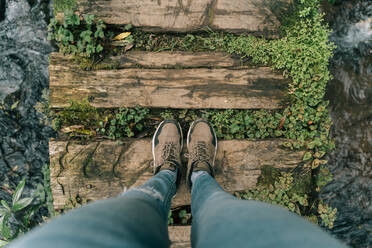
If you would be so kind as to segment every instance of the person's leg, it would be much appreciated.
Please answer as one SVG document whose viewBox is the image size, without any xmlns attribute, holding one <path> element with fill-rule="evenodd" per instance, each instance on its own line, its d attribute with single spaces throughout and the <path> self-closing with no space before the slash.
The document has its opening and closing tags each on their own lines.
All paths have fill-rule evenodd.
<svg viewBox="0 0 372 248">
<path fill-rule="evenodd" d="M 169 247 L 170 243 L 167 228 L 167 219 L 171 201 L 176 191 L 176 186 L 180 179 L 179 175 L 181 163 L 181 154 L 183 142 L 182 131 L 178 123 L 171 120 L 165 120 L 158 127 L 153 137 L 152 148 L 155 175 L 142 186 L 134 188 L 115 199 L 104 200 L 89 204 L 79 209 L 71 211 L 62 217 L 57 218 L 10 244 L 10 248 L 103 248 L 128 247 L 133 248 L 156 247 Z"/>
<path fill-rule="evenodd" d="M 191 239 L 193 248 L 220 248 L 253 247 L 257 248 L 264 247 L 286 248 L 311 247 L 325 247 L 329 248 L 336 247 L 346 247 L 338 241 L 319 228 L 299 216 L 280 207 L 256 201 L 241 200 L 223 191 L 216 181 L 206 171 L 193 172 L 192 179 L 193 183 L 192 190 L 192 213 L 193 219 Z"/>
<path fill-rule="evenodd" d="M 190 127 L 188 134 L 187 141 L 189 156 L 187 182 L 192 191 L 192 199 L 191 206 L 193 219 L 191 241 L 194 248 L 220 248 L 253 247 L 257 248 L 264 247 L 286 248 L 309 247 L 345 247 L 319 228 L 300 217 L 280 207 L 255 201 L 240 200 L 225 192 L 213 178 L 214 172 L 213 168 L 217 150 L 217 137 L 210 123 L 204 120 L 196 120 Z"/>
<path fill-rule="evenodd" d="M 133 248 L 156 247 L 169 247 L 170 243 L 168 235 L 167 224 L 167 218 L 171 200 L 176 190 L 176 172 L 165 170 L 160 172 L 148 181 L 142 186 L 130 190 L 116 198 L 96 202 L 71 211 L 64 215 L 32 231 L 13 243 L 10 244 L 10 248 L 80 248 L 129 247 Z"/>
</svg>

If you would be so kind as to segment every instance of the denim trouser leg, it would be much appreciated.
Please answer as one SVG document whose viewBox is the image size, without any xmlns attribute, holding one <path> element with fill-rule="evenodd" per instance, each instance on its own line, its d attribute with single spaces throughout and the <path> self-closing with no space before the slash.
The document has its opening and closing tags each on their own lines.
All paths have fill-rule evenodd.
<svg viewBox="0 0 372 248">
<path fill-rule="evenodd" d="M 169 247 L 170 243 L 168 235 L 167 220 L 171 200 L 176 190 L 176 173 L 169 171 L 161 171 L 142 186 L 132 189 L 116 198 L 100 201 L 84 206 L 79 209 L 70 211 L 66 215 L 57 218 L 37 229 L 32 231 L 10 245 L 11 248 L 104 248 L 128 247 L 133 248 L 156 247 Z"/>
<path fill-rule="evenodd" d="M 192 244 L 194 248 L 218 248 L 255 247 L 253 248 L 268 247 L 282 248 L 315 247 L 324 247 L 328 248 L 339 247 L 346 247 L 317 227 L 302 218 L 280 207 L 255 201 L 241 200 L 223 191 L 216 181 L 207 173 L 203 172 L 193 181 L 192 194 L 192 208 L 193 222 L 191 238 Z"/>
</svg>

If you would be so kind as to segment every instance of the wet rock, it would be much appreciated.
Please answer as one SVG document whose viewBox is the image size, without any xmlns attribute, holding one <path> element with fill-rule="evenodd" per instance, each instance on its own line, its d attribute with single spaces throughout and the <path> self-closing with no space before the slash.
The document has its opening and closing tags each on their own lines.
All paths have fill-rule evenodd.
<svg viewBox="0 0 372 248">
<path fill-rule="evenodd" d="M 5 18 L 5 10 L 6 6 L 4 5 L 6 5 L 6 1 L 4 0 L 0 0 L 0 22 L 4 20 Z"/>
<path fill-rule="evenodd" d="M 334 57 L 331 61 L 331 71 L 335 79 L 328 83 L 327 96 L 330 101 L 331 116 L 334 123 L 331 135 L 335 138 L 336 148 L 329 156 L 329 166 L 334 177 L 333 181 L 323 189 L 321 196 L 332 206 L 338 209 L 337 217 L 334 228 L 330 231 L 353 247 L 372 247 L 372 159 L 371 155 L 372 147 L 372 45 L 372 6 L 369 1 L 349 1 L 339 6 L 337 12 L 331 12 L 333 19 L 328 17 L 331 22 L 331 27 L 334 31 L 329 38 L 337 45 Z"/>
<path fill-rule="evenodd" d="M 3 152 L 3 156 L 6 155 L 10 154 L 14 152 L 14 149 L 12 149 L 8 142 L 4 142 L 6 141 L 2 142 L 1 143 L 2 150 Z"/>
<path fill-rule="evenodd" d="M 38 183 L 42 183 L 43 177 L 41 167 L 49 162 L 48 149 L 48 140 L 51 134 L 51 129 L 40 122 L 41 114 L 37 114 L 33 107 L 41 98 L 41 91 L 48 86 L 48 57 L 53 48 L 47 40 L 47 24 L 50 14 L 50 1 L 44 0 L 8 0 L 5 7 L 4 1 L 0 0 L 0 102 L 5 102 L 0 108 L 0 186 L 8 185 L 0 190 L 0 199 L 10 199 L 7 187 L 13 189 L 25 175 L 27 179 L 25 190 L 25 195 L 30 195 L 36 188 Z M 40 213 L 35 214 L 40 220 Z"/>
<path fill-rule="evenodd" d="M 10 59 L 10 57 L 0 57 L 0 64 L 2 65 L 0 68 L 0 100 L 4 98 L 8 95 L 18 90 L 23 81 L 23 77 L 22 68 L 15 62 Z M 11 80 L 12 84 L 8 84 Z"/>
</svg>

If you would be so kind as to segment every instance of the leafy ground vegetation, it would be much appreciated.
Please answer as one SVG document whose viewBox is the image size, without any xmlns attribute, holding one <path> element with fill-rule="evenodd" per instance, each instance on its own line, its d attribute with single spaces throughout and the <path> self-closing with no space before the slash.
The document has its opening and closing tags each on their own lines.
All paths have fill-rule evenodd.
<svg viewBox="0 0 372 248">
<path fill-rule="evenodd" d="M 43 207 L 47 207 L 48 211 L 42 218 L 45 220 L 50 217 L 54 217 L 56 213 L 54 212 L 52 195 L 50 187 L 50 174 L 48 165 L 43 165 L 42 172 L 44 176 L 44 180 L 43 184 L 38 184 L 37 188 L 32 197 L 23 197 L 22 195 L 25 185 L 25 179 L 22 180 L 14 190 L 8 189 L 12 194 L 12 200 L 9 204 L 6 200 L 1 200 L 0 211 L 0 247 L 3 247 L 20 235 L 28 231 L 38 224 L 30 220 L 33 216 L 33 215 Z M 34 202 L 36 204 L 30 204 Z"/>
<path fill-rule="evenodd" d="M 103 47 L 102 45 L 104 41 L 105 35 L 103 30 L 107 27 L 106 26 L 101 19 L 93 24 L 94 16 L 88 14 L 81 17 L 75 14 L 71 11 L 66 11 L 64 17 L 63 23 L 59 24 L 55 18 L 52 18 L 48 27 L 48 40 L 55 40 L 59 47 L 59 51 L 65 54 L 78 55 L 82 57 L 90 57 L 103 51 Z"/>
<path fill-rule="evenodd" d="M 282 35 L 280 39 L 272 40 L 245 35 L 235 35 L 207 30 L 203 33 L 178 35 L 144 33 L 128 25 L 124 27 L 110 27 L 89 15 L 81 16 L 71 11 L 71 7 L 76 3 L 72 0 L 55 1 L 55 12 L 66 11 L 62 23 L 52 19 L 50 25 L 50 39 L 56 42 L 61 52 L 74 55 L 84 68 L 92 70 L 104 54 L 121 54 L 131 49 L 150 51 L 222 51 L 240 55 L 243 61 L 250 63 L 269 66 L 283 71 L 283 75 L 291 79 L 288 89 L 289 105 L 281 110 L 193 110 L 149 109 L 140 107 L 102 110 L 90 106 L 87 100 L 80 102 L 70 102 L 70 106 L 58 111 L 51 111 L 47 101 L 36 106 L 39 110 L 47 113 L 48 117 L 44 121 L 51 124 L 59 133 L 61 137 L 85 139 L 104 137 L 115 139 L 130 137 L 150 137 L 161 120 L 165 118 L 173 118 L 178 120 L 185 129 L 193 119 L 200 117 L 208 119 L 214 127 L 220 139 L 241 139 L 286 138 L 291 140 L 282 144 L 287 149 L 302 149 L 306 151 L 300 171 L 283 172 L 269 167 L 265 167 L 256 188 L 242 192 L 236 192 L 236 196 L 245 199 L 254 199 L 281 205 L 303 216 L 316 223 L 332 228 L 336 214 L 336 210 L 323 203 L 318 197 L 319 189 L 332 179 L 323 156 L 335 146 L 329 136 L 331 123 L 327 109 L 328 103 L 324 98 L 326 84 L 331 78 L 328 68 L 328 61 L 332 54 L 333 44 L 328 41 L 329 30 L 322 22 L 324 17 L 318 11 L 318 0 L 296 0 L 293 9 L 293 13 L 282 21 Z M 190 223 L 190 208 L 173 210 L 169 215 L 169 224 L 177 223 L 182 224 Z M 18 212 L 5 202 L 1 211 L 1 221 L 7 226 L 11 217 L 4 217 Z M 3 224 L 0 233 L 4 241 L 10 240 L 18 234 L 27 230 L 27 227 L 9 234 L 8 229 Z M 26 206 L 18 211 L 28 210 Z"/>
</svg>

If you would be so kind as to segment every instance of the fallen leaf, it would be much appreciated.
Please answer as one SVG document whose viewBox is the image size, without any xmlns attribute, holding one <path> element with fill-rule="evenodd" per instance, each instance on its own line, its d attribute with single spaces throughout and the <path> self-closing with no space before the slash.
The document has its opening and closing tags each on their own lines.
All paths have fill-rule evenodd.
<svg viewBox="0 0 372 248">
<path fill-rule="evenodd" d="M 10 194 L 13 194 L 15 192 L 8 187 L 3 185 L 2 187 L 1 185 L 1 189 L 5 191 Z"/>
<path fill-rule="evenodd" d="M 12 110 L 16 108 L 18 106 L 19 102 L 20 101 L 16 101 L 16 102 L 12 104 L 11 108 Z"/>
<path fill-rule="evenodd" d="M 277 130 L 281 130 L 283 127 L 285 123 L 286 118 L 284 115 L 281 119 L 278 127 Z"/>
<path fill-rule="evenodd" d="M 114 46 L 121 46 L 123 47 L 128 45 L 129 44 L 131 43 L 127 40 L 119 40 L 117 41 L 113 41 L 112 44 Z"/>
<path fill-rule="evenodd" d="M 323 151 L 319 151 L 317 152 L 313 155 L 317 158 L 321 158 L 327 153 Z"/>
<path fill-rule="evenodd" d="M 72 126 L 64 127 L 62 130 L 62 132 L 66 133 L 70 133 L 82 128 L 84 127 L 81 125 L 74 125 Z"/>
<path fill-rule="evenodd" d="M 318 167 L 319 167 L 319 165 L 323 164 L 327 164 L 327 162 L 329 161 L 325 160 L 314 159 L 312 163 L 312 169 L 314 169 Z"/>
<path fill-rule="evenodd" d="M 320 161 L 317 159 L 315 159 L 312 163 L 312 169 L 316 169 L 320 164 Z"/>
<path fill-rule="evenodd" d="M 124 50 L 126 51 L 130 50 L 133 46 L 133 43 L 131 43 L 127 45 Z"/>
<path fill-rule="evenodd" d="M 151 117 L 153 118 L 149 118 L 156 121 L 160 121 L 162 119 L 158 117 Z"/>
<path fill-rule="evenodd" d="M 132 32 L 124 32 L 120 34 L 113 38 L 112 40 L 122 40 L 128 37 L 131 33 Z"/>
<path fill-rule="evenodd" d="M 78 133 L 79 133 L 87 135 L 92 135 L 92 131 L 85 129 L 76 129 L 78 130 L 74 130 Z"/>
</svg>

